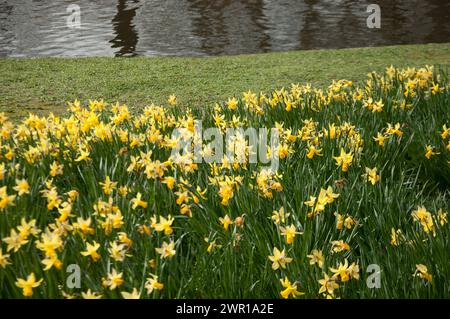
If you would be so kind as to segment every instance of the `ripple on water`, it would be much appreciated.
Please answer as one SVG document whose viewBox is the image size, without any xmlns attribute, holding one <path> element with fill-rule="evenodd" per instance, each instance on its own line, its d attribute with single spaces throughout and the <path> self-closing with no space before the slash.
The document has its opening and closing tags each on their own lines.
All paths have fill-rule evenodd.
<svg viewBox="0 0 450 319">
<path fill-rule="evenodd" d="M 411 43 L 450 42 L 450 1 L 444 0 L 402 1 L 377 0 L 382 10 L 382 29 L 368 29 L 366 25 L 367 5 L 374 1 L 326 0 L 179 0 L 80 0 L 76 2 L 81 7 L 81 26 L 78 30 L 69 28 L 66 23 L 68 5 L 73 4 L 71 0 L 42 1 L 22 0 L 0 0 L 0 56 L 122 56 L 145 55 L 213 55 L 250 53 L 299 49 L 355 47 Z"/>
</svg>

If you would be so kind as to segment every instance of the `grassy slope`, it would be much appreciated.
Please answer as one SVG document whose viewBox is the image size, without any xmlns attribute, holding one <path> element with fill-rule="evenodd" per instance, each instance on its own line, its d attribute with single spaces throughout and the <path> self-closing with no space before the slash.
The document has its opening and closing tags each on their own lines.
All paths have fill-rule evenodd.
<svg viewBox="0 0 450 319">
<path fill-rule="evenodd" d="M 148 58 L 66 58 L 0 59 L 0 111 L 6 111 L 11 116 L 16 117 L 29 111 L 40 113 L 50 110 L 58 112 L 65 109 L 65 101 L 77 98 L 84 100 L 91 98 L 104 98 L 111 101 L 125 102 L 132 106 L 143 106 L 152 101 L 158 103 L 166 100 L 168 95 L 175 93 L 182 105 L 202 107 L 249 89 L 257 91 L 274 89 L 294 83 L 310 82 L 319 85 L 328 84 L 332 79 L 345 78 L 352 80 L 362 79 L 370 70 L 382 70 L 386 66 L 392 64 L 396 66 L 416 66 L 428 64 L 438 64 L 450 66 L 450 44 L 440 44 L 333 50 L 298 51 L 252 55 L 204 58 L 174 57 Z"/>
</svg>

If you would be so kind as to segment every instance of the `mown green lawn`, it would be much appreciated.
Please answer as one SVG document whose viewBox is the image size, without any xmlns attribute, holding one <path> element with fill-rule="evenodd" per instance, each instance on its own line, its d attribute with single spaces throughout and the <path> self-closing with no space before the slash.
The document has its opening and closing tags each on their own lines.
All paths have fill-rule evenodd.
<svg viewBox="0 0 450 319">
<path fill-rule="evenodd" d="M 268 91 L 295 83 L 311 82 L 316 85 L 327 85 L 331 79 L 345 78 L 351 80 L 359 80 L 364 78 L 367 72 L 374 70 L 380 71 L 392 64 L 399 67 L 406 66 L 421 66 L 428 64 L 450 65 L 450 43 L 444 44 L 414 45 L 334 50 L 296 51 L 290 52 L 202 58 L 194 57 L 149 57 L 127 58 L 66 58 L 0 59 L 0 111 L 6 111 L 10 117 L 18 117 L 31 111 L 35 113 L 59 112 L 65 110 L 66 101 L 77 98 L 84 101 L 90 98 L 103 98 L 107 100 L 124 102 L 133 107 L 145 106 L 151 102 L 160 103 L 166 100 L 170 94 L 176 94 L 181 105 L 196 107 L 211 106 L 216 102 L 250 89 L 256 91 Z"/>
</svg>

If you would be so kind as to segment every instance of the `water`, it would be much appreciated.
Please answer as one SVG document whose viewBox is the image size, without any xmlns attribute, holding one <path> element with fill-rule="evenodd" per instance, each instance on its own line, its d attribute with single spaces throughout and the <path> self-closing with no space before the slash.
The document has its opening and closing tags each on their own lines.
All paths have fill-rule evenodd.
<svg viewBox="0 0 450 319">
<path fill-rule="evenodd" d="M 63 0 L 49 1 L 27 0 L 0 0 L 0 56 L 119 56 L 152 55 L 214 55 L 252 53 L 301 49 L 355 47 L 403 44 L 450 42 L 450 0 L 406 0 L 402 1 L 388 0 L 353 1 L 341 0 L 171 0 Z M 377 3 L 381 8 L 381 29 L 369 29 L 366 24 L 367 15 L 366 11 L 368 3 Z M 70 14 L 66 10 L 70 4 L 79 4 L 81 11 L 81 24 L 79 29 L 68 28 L 66 21 Z"/>
</svg>

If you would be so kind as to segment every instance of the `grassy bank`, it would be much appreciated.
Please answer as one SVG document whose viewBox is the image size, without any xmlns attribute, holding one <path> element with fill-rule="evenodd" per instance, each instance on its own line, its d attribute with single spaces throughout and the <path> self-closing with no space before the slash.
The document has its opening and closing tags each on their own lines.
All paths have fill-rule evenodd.
<svg viewBox="0 0 450 319">
<path fill-rule="evenodd" d="M 40 118 L 31 115 L 21 123 L 12 123 L 0 117 L 0 298 L 352 298 L 447 298 L 450 294 L 450 224 L 447 219 L 450 208 L 450 84 L 448 73 L 428 67 L 419 69 L 389 70 L 383 74 L 370 74 L 366 82 L 357 84 L 336 80 L 326 91 L 301 85 L 259 96 L 250 93 L 224 103 L 205 115 L 197 109 L 190 112 L 181 108 L 151 106 L 132 114 L 126 106 L 93 102 L 83 106 L 73 103 L 69 116 Z M 275 164 L 276 173 L 270 169 L 263 157 L 266 141 L 249 146 L 241 133 L 227 130 L 236 127 L 245 129 L 279 128 L 279 143 L 270 143 L 270 164 Z M 200 141 L 204 161 L 195 160 L 192 152 L 177 152 L 175 147 Z M 196 120 L 202 120 L 203 139 L 193 129 Z M 215 129 L 213 140 L 207 138 L 207 128 Z"/>
<path fill-rule="evenodd" d="M 316 85 L 328 84 L 331 79 L 345 78 L 351 80 L 359 80 L 364 78 L 367 72 L 374 70 L 379 71 L 392 64 L 396 66 L 421 66 L 428 64 L 450 65 L 450 44 L 433 44 L 427 45 L 397 46 L 374 48 L 331 50 L 299 51 L 253 55 L 201 58 L 170 57 L 150 58 L 47 58 L 25 59 L 0 59 L 0 111 L 6 111 L 9 116 L 15 117 L 26 114 L 30 111 L 37 113 L 46 113 L 50 110 L 58 112 L 64 110 L 66 101 L 76 99 L 103 98 L 109 101 L 121 101 L 137 107 L 144 106 L 151 102 L 160 103 L 166 100 L 169 95 L 175 93 L 182 105 L 200 107 L 211 104 L 250 89 L 254 91 L 268 91 L 295 83 L 311 82 Z"/>
</svg>

